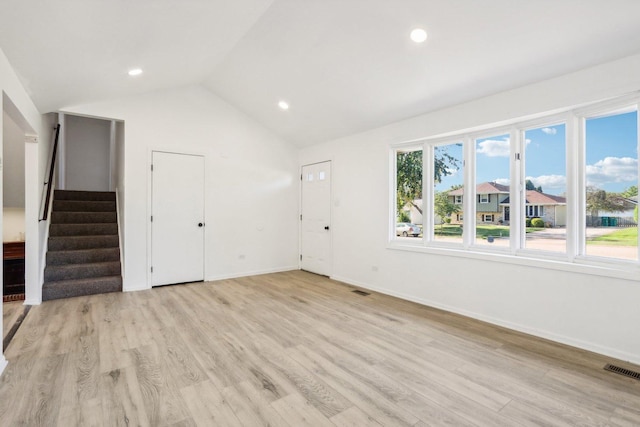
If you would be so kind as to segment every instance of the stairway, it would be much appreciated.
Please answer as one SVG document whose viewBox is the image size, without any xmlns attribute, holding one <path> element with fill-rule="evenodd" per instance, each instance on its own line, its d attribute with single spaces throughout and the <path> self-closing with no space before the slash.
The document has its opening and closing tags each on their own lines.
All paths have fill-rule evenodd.
<svg viewBox="0 0 640 427">
<path fill-rule="evenodd" d="M 43 290 L 43 301 L 55 299 L 111 292 L 121 292 L 122 284 L 115 192 L 99 192 L 55 190 L 49 235 Z"/>
</svg>

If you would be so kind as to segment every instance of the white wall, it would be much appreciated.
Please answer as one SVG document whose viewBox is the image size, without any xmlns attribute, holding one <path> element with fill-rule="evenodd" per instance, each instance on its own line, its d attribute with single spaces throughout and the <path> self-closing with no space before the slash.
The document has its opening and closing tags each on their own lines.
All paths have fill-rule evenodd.
<svg viewBox="0 0 640 427">
<path fill-rule="evenodd" d="M 3 207 L 3 242 L 16 241 L 23 241 L 25 234 L 25 212 L 24 208 L 13 208 Z"/>
<path fill-rule="evenodd" d="M 3 52 L 0 49 L 0 94 L 2 94 L 2 103 L 3 113 L 0 117 L 0 128 L 3 124 L 4 111 L 10 115 L 13 121 L 23 130 L 36 134 L 45 131 L 42 127 L 41 116 L 22 85 Z M 38 237 L 39 232 L 37 220 L 37 207 L 34 211 L 34 205 L 38 203 L 36 194 L 32 194 L 27 191 L 25 201 L 25 231 L 27 235 L 27 244 L 26 248 L 27 262 L 25 275 L 27 288 L 38 287 L 37 279 L 39 275 L 38 268 L 39 263 L 38 248 L 40 239 Z M 44 171 L 40 168 L 37 160 L 29 165 L 34 166 L 29 172 L 28 176 L 38 180 L 44 176 Z M 0 373 L 4 368 L 7 362 L 2 354 L 0 358 Z M 37 144 L 37 150 L 44 150 L 48 149 L 48 143 Z M 24 187 L 30 190 L 30 183 L 26 178 Z M 31 159 L 27 154 L 27 149 L 25 145 L 25 159 Z M 3 139 L 0 135 L 0 153 L 3 143 Z M 0 216 L 0 228 L 2 225 L 2 216 Z M 2 309 L 0 304 L 0 314 L 2 314 Z M 3 328 L 0 324 L 0 333 Z"/>
<path fill-rule="evenodd" d="M 125 159 L 125 127 L 123 121 L 115 122 L 115 135 L 113 135 L 115 142 L 114 152 L 113 177 L 113 186 L 116 193 L 118 208 L 118 217 L 120 242 L 122 273 L 124 278 L 125 273 L 124 262 L 125 260 L 123 243 L 125 234 L 125 198 L 124 194 L 125 190 L 125 177 L 124 173 Z"/>
<path fill-rule="evenodd" d="M 532 266 L 505 262 L 496 257 L 490 260 L 388 249 L 389 209 L 389 144 L 457 131 L 616 96 L 640 90 L 640 54 L 625 59 L 410 119 L 364 133 L 300 150 L 300 165 L 333 158 L 333 278 L 548 338 L 640 364 L 640 308 L 640 281 L 585 274 L 578 265 L 574 272 L 551 269 L 543 260 Z"/>
<path fill-rule="evenodd" d="M 24 209 L 25 203 L 25 133 L 6 112 L 3 112 L 3 146 L 2 150 L 4 159 L 3 166 L 3 205 L 7 207 L 20 208 Z"/>
<path fill-rule="evenodd" d="M 65 190 L 110 191 L 110 160 L 111 122 L 107 120 L 101 120 L 92 118 L 67 115 L 65 119 Z"/>
<path fill-rule="evenodd" d="M 152 149 L 197 152 L 206 155 L 206 221 L 205 276 L 206 280 L 298 268 L 298 185 L 297 150 L 268 131 L 201 86 L 193 86 L 185 88 L 90 105 L 67 108 L 67 112 L 124 120 L 125 130 L 124 161 L 124 251 L 125 263 L 124 286 L 126 290 L 144 289 L 149 286 L 147 261 L 149 224 L 150 154 Z"/>
</svg>

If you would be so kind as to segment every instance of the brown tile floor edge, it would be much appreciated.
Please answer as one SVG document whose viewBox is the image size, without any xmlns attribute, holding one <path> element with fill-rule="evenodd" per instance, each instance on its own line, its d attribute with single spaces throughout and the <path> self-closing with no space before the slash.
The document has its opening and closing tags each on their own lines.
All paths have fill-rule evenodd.
<svg viewBox="0 0 640 427">
<path fill-rule="evenodd" d="M 434 425 L 491 426 L 546 425 L 640 425 L 640 382 L 601 369 L 608 362 L 630 366 L 609 358 L 373 292 L 365 298 L 350 292 L 355 288 L 315 275 L 298 271 L 162 288 L 139 292 L 102 294 L 46 302 L 33 308 L 6 351 L 9 364 L 0 378 L 0 419 L 3 425 L 114 425 L 335 426 L 356 425 L 419 426 Z"/>
<path fill-rule="evenodd" d="M 15 307 L 8 304 L 11 308 L 7 314 L 7 319 L 6 323 L 3 309 L 3 330 L 4 334 L 3 341 L 3 352 L 5 351 L 21 325 L 32 306 L 24 305 L 19 302 L 14 302 Z"/>
</svg>

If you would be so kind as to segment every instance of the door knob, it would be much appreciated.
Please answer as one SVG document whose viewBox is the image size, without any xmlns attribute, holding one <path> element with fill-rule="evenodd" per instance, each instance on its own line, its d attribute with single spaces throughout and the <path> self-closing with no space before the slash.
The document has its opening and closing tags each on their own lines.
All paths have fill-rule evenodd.
<svg viewBox="0 0 640 427">
<path fill-rule="evenodd" d="M 324 228 L 325 230 L 329 230 L 331 228 L 329 226 L 325 226 Z"/>
<path fill-rule="evenodd" d="M 200 222 L 199 224 L 198 222 L 198 227 L 203 227 L 204 225 L 204 223 Z"/>
</svg>

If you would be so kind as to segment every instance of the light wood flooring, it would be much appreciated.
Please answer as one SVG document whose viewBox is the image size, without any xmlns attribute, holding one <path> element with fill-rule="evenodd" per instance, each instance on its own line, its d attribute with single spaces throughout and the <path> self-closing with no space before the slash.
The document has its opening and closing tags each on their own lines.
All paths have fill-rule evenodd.
<svg viewBox="0 0 640 427">
<path fill-rule="evenodd" d="M 417 426 L 442 425 L 465 426 L 515 426 L 640 425 L 640 382 L 602 370 L 607 358 L 383 295 L 359 296 L 349 286 L 305 272 L 289 272 L 231 280 L 157 288 L 149 291 L 118 293 L 51 301 L 33 307 L 5 353 L 10 363 L 0 379 L 0 426 L 192 426 Z"/>
</svg>

